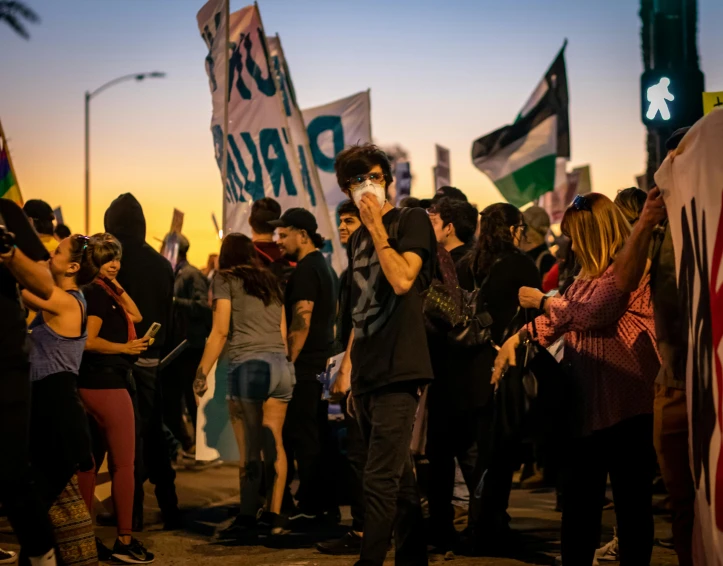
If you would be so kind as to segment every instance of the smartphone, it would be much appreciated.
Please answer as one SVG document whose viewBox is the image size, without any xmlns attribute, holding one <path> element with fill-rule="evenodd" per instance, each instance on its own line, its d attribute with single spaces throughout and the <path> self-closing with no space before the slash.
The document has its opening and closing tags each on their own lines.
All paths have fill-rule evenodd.
<svg viewBox="0 0 723 566">
<path fill-rule="evenodd" d="M 147 331 L 144 337 L 144 339 L 154 339 L 157 334 L 159 331 L 162 325 L 160 323 L 154 322 Z"/>
</svg>

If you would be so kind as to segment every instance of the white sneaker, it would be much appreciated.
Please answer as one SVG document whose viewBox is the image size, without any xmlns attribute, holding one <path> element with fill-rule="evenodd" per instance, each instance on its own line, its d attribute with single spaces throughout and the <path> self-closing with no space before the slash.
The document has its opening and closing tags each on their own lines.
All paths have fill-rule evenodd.
<svg viewBox="0 0 723 566">
<path fill-rule="evenodd" d="M 614 538 L 607 544 L 597 550 L 595 554 L 595 558 L 600 561 L 608 562 L 619 561 L 619 544 L 617 534 L 615 530 Z"/>
</svg>

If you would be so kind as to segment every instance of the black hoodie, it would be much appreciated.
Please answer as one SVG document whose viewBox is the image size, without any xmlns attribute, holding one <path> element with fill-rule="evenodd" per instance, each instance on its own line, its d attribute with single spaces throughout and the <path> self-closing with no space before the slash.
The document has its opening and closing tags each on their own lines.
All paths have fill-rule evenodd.
<svg viewBox="0 0 723 566">
<path fill-rule="evenodd" d="M 160 322 L 162 326 L 153 344 L 142 357 L 147 358 L 158 358 L 163 351 L 167 334 L 171 321 L 171 311 L 173 298 L 174 278 L 170 262 L 145 242 L 146 230 L 146 223 L 141 205 L 131 193 L 121 195 L 113 201 L 105 214 L 104 222 L 106 231 L 116 237 L 122 245 L 123 249 L 118 281 L 138 306 L 144 320 L 136 325 L 137 337 L 142 337 L 154 322 Z"/>
</svg>

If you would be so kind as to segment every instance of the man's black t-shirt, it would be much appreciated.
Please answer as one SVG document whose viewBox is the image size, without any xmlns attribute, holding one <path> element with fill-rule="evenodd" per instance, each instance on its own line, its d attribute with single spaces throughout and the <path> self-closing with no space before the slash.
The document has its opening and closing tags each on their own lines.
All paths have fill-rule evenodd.
<svg viewBox="0 0 723 566">
<path fill-rule="evenodd" d="M 0 359 L 5 367 L 16 364 L 27 363 L 27 342 L 26 313 L 21 300 L 16 279 L 5 265 L 0 264 Z M 15 237 L 15 245 L 29 258 L 34 261 L 43 261 L 48 259 L 48 253 L 19 206 L 8 199 L 0 199 L 0 225 L 4 226 L 7 231 L 13 233 Z"/>
<path fill-rule="evenodd" d="M 336 291 L 335 276 L 321 252 L 315 251 L 306 256 L 299 262 L 290 277 L 285 290 L 285 305 L 287 326 L 291 326 L 295 303 L 302 301 L 310 301 L 314 303 L 308 335 L 300 354 L 295 363 L 297 380 L 313 380 L 325 369 L 327 360 L 332 353 L 334 338 L 333 330 L 337 292 Z"/>
<path fill-rule="evenodd" d="M 415 283 L 406 295 L 397 296 L 384 274 L 369 232 L 363 225 L 352 236 L 348 245 L 349 262 L 349 275 L 346 282 L 350 287 L 350 304 L 354 326 L 354 340 L 351 354 L 352 368 L 352 394 L 358 395 L 370 392 L 393 383 L 412 381 L 426 382 L 432 380 L 432 371 L 427 342 L 422 306 L 422 293 L 432 281 L 436 248 L 434 232 L 426 212 L 422 209 L 408 209 L 403 215 L 400 209 L 392 209 L 381 218 L 388 234 L 394 222 L 398 224 L 397 237 L 389 242 L 398 253 L 413 252 L 421 257 L 423 264 Z"/>
<path fill-rule="evenodd" d="M 135 361 L 135 357 L 119 354 L 103 354 L 86 351 L 83 356 L 80 374 L 78 380 L 78 386 L 82 388 L 99 389 L 107 389 L 124 388 L 128 385 L 123 378 L 125 374 Z M 99 285 L 91 284 L 84 287 L 83 291 L 87 304 L 87 315 L 99 317 L 102 322 L 98 337 L 113 343 L 128 343 L 128 323 L 122 308 Z"/>
</svg>

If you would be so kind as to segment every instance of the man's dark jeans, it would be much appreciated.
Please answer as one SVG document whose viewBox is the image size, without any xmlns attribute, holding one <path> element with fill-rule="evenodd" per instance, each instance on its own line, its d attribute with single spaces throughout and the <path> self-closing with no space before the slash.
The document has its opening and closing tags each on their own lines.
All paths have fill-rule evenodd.
<svg viewBox="0 0 723 566">
<path fill-rule="evenodd" d="M 357 566 L 381 566 L 384 562 L 393 530 L 395 537 L 395 562 L 397 566 L 423 566 L 427 564 L 426 543 L 424 539 L 421 505 L 414 474 L 410 451 L 412 432 L 418 401 L 417 386 L 410 384 L 395 384 L 379 390 L 354 397 L 355 412 L 367 446 L 367 459 L 364 471 L 363 485 L 365 497 L 365 516 L 361 555 Z"/>
<path fill-rule="evenodd" d="M 157 500 L 165 521 L 176 519 L 178 511 L 178 502 L 175 486 L 176 474 L 172 467 L 163 427 L 163 414 L 162 393 L 156 367 L 142 367 L 135 365 L 133 371 L 136 392 L 132 395 L 136 418 L 135 494 L 134 499 L 134 524 L 142 523 L 144 494 L 143 486 L 147 478 L 154 485 Z"/>
<path fill-rule="evenodd" d="M 364 502 L 363 479 L 364 469 L 366 462 L 366 445 L 359 424 L 354 415 L 350 415 L 347 410 L 347 396 L 341 404 L 346 430 L 346 451 L 349 464 L 349 474 L 347 481 L 351 506 L 352 530 L 358 532 L 364 532 Z"/>
</svg>

